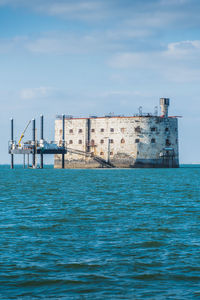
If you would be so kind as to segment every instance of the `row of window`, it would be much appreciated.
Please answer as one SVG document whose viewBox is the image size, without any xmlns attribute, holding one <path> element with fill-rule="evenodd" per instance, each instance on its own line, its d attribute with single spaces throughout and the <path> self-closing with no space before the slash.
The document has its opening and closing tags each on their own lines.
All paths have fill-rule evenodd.
<svg viewBox="0 0 200 300">
<path fill-rule="evenodd" d="M 139 126 L 135 128 L 135 132 L 140 133 L 141 133 L 141 127 Z M 155 127 L 151 127 L 151 132 L 156 132 L 157 130 L 157 128 Z M 78 133 L 83 133 L 83 129 L 80 129 L 79 128 Z M 125 128 L 121 128 L 121 132 L 123 133 L 125 132 Z M 102 129 L 101 127 L 100 132 L 104 132 L 105 131 L 103 127 Z M 110 132 L 114 132 L 114 128 L 110 128 Z M 70 128 L 69 133 L 73 133 L 74 132 L 72 128 L 71 130 Z M 169 128 L 165 128 L 165 132 L 168 132 L 169 130 Z M 92 130 L 90 131 L 94 133 L 95 131 L 95 129 L 90 129 Z M 62 128 L 60 131 L 60 134 L 62 134 Z"/>
<path fill-rule="evenodd" d="M 168 139 L 166 139 L 165 144 L 166 146 L 170 146 L 171 144 L 170 140 Z M 91 140 L 91 146 L 95 146 L 95 141 L 93 140 Z M 151 143 L 156 143 L 156 139 L 154 138 L 152 138 L 151 141 Z M 140 143 L 140 139 L 135 139 L 135 143 Z M 123 139 L 120 140 L 121 144 L 125 143 L 125 140 Z M 69 140 L 69 144 L 73 144 L 73 140 Z M 78 144 L 82 144 L 82 140 L 80 140 L 79 139 Z M 100 139 L 100 143 L 103 144 L 104 142 L 103 138 L 101 141 Z M 113 139 L 110 139 L 110 143 L 114 143 Z"/>
<path fill-rule="evenodd" d="M 95 146 L 95 141 L 93 140 L 91 140 L 91 146 Z M 73 140 L 69 140 L 69 144 L 73 144 Z M 112 139 L 110 139 L 110 143 L 114 143 L 114 140 Z M 125 143 L 125 140 L 123 139 L 121 139 L 121 143 Z M 82 144 L 82 140 L 80 140 L 79 139 L 78 144 Z M 101 141 L 100 139 L 100 143 L 103 144 L 104 142 L 103 138 Z"/>
<path fill-rule="evenodd" d="M 104 152 L 101 151 L 100 154 L 101 156 L 104 155 Z M 113 152 L 111 150 L 110 155 L 113 155 Z"/>
<path fill-rule="evenodd" d="M 69 133 L 73 133 L 74 131 L 75 130 L 71 129 L 70 128 Z M 78 133 L 82 133 L 83 131 L 83 129 L 79 129 L 78 132 Z M 110 128 L 110 132 L 114 132 L 114 128 Z M 104 132 L 104 128 L 102 128 L 101 127 L 100 132 Z M 95 129 L 91 129 L 91 132 L 95 132 Z M 61 128 L 60 133 L 62 133 L 62 129 Z M 123 131 L 124 128 L 120 129 Z"/>
</svg>

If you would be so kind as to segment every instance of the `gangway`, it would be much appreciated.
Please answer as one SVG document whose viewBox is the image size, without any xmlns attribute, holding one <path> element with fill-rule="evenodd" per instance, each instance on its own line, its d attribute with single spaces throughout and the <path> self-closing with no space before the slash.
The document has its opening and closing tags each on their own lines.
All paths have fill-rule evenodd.
<svg viewBox="0 0 200 300">
<path fill-rule="evenodd" d="M 111 162 L 105 160 L 98 156 L 93 154 L 92 152 L 88 152 L 76 149 L 68 148 L 67 146 L 67 152 L 71 152 L 70 153 L 82 155 L 93 158 L 96 161 L 102 165 L 102 167 L 112 168 L 116 168 L 115 167 Z"/>
</svg>

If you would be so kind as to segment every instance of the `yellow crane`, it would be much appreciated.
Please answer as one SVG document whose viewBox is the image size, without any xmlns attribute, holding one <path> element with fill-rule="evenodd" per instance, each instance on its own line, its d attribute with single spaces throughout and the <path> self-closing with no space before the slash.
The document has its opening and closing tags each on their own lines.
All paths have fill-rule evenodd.
<svg viewBox="0 0 200 300">
<path fill-rule="evenodd" d="M 31 120 L 29 120 L 29 121 L 21 135 L 18 143 L 18 146 L 21 147 L 21 142 L 28 127 L 31 122 Z"/>
</svg>

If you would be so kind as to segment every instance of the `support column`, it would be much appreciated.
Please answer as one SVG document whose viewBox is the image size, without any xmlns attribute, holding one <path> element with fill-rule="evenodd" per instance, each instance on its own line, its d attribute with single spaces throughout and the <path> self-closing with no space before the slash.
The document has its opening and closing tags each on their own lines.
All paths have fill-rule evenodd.
<svg viewBox="0 0 200 300">
<path fill-rule="evenodd" d="M 63 113 L 62 118 L 62 146 L 65 150 L 65 116 Z M 65 156 L 63 152 L 62 154 L 62 169 L 66 168 L 65 167 Z"/>
<path fill-rule="evenodd" d="M 86 139 L 87 149 L 86 147 L 87 150 L 85 151 L 90 152 L 90 139 L 91 125 L 91 121 L 89 117 L 87 120 L 86 118 L 87 126 L 87 134 Z"/>
<path fill-rule="evenodd" d="M 11 119 L 11 148 L 13 146 L 14 140 L 14 122 L 12 117 Z M 11 154 L 11 169 L 15 168 L 14 167 L 14 154 Z"/>
<path fill-rule="evenodd" d="M 25 154 L 23 154 L 23 167 L 25 170 Z"/>
<path fill-rule="evenodd" d="M 32 167 L 35 168 L 36 166 L 35 167 L 36 159 L 36 152 L 35 141 L 36 143 L 35 138 L 36 138 L 35 131 L 35 119 L 32 119 L 32 142 L 33 148 L 32 163 Z"/>
<path fill-rule="evenodd" d="M 110 163 L 110 139 L 108 137 L 108 149 L 107 162 Z"/>
<path fill-rule="evenodd" d="M 43 129 L 44 131 L 43 125 L 44 127 L 43 121 L 44 123 L 44 118 L 42 114 L 40 117 L 40 128 L 41 126 L 40 131 L 40 135 L 41 133 L 40 139 L 40 143 L 43 143 L 44 138 L 44 134 Z M 40 168 L 43 169 L 43 153 L 41 153 L 40 156 Z"/>
</svg>

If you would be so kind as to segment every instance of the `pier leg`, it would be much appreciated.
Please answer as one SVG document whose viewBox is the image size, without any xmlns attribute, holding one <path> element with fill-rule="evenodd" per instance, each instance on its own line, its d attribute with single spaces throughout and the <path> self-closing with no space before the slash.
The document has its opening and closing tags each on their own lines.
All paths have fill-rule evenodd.
<svg viewBox="0 0 200 300">
<path fill-rule="evenodd" d="M 43 143 L 44 137 L 44 118 L 42 114 L 40 117 L 40 142 Z M 41 152 L 40 157 L 40 168 L 43 169 L 43 155 Z"/>
<path fill-rule="evenodd" d="M 11 169 L 14 169 L 14 156 L 15 155 L 11 154 Z"/>
<path fill-rule="evenodd" d="M 27 154 L 27 168 L 29 168 L 29 154 Z"/>
<path fill-rule="evenodd" d="M 33 148 L 32 163 L 32 167 L 34 168 L 36 167 L 35 163 L 36 165 L 36 153 L 35 149 L 36 151 L 35 146 L 35 119 L 32 119 L 32 145 L 34 146 Z"/>
<path fill-rule="evenodd" d="M 43 154 L 41 154 L 40 157 L 40 168 L 43 169 Z"/>
<path fill-rule="evenodd" d="M 23 167 L 25 170 L 25 154 L 23 154 Z"/>
<path fill-rule="evenodd" d="M 11 147 L 12 147 L 14 140 L 14 122 L 12 117 L 11 119 Z M 14 154 L 11 154 L 11 169 L 15 168 L 14 167 Z"/>
<path fill-rule="evenodd" d="M 64 162 L 65 158 L 64 160 L 64 154 L 62 154 L 62 169 L 66 168 L 65 167 L 65 160 Z"/>
<path fill-rule="evenodd" d="M 65 150 L 65 115 L 62 115 L 62 145 Z M 62 169 L 66 168 L 65 167 L 65 157 L 63 152 L 62 157 Z"/>
</svg>

